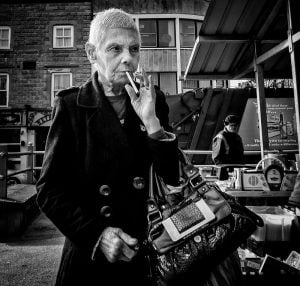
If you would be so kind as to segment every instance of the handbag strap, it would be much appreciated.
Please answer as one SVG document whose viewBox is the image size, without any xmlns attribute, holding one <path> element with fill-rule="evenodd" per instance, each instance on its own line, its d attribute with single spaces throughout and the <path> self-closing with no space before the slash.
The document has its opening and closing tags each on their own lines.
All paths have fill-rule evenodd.
<svg viewBox="0 0 300 286">
<path fill-rule="evenodd" d="M 168 202 L 166 199 L 167 193 L 164 193 L 163 190 L 167 190 L 168 188 L 162 178 L 155 172 L 153 164 L 149 168 L 149 191 L 147 205 L 148 203 L 148 223 L 152 223 L 162 220 L 162 210 L 163 206 L 168 206 Z M 180 187 L 184 188 L 189 183 L 192 189 L 198 189 L 200 184 L 202 185 L 204 181 L 199 173 L 198 168 L 192 165 L 182 150 L 178 147 L 178 155 L 180 164 L 180 176 L 185 180 L 182 182 L 180 182 Z"/>
<path fill-rule="evenodd" d="M 162 220 L 162 215 L 158 205 L 158 198 L 154 191 L 154 182 L 156 175 L 153 168 L 153 163 L 150 167 L 149 172 L 149 196 L 147 201 L 148 211 L 147 217 L 148 223 L 148 227 L 154 223 L 155 223 Z"/>
</svg>

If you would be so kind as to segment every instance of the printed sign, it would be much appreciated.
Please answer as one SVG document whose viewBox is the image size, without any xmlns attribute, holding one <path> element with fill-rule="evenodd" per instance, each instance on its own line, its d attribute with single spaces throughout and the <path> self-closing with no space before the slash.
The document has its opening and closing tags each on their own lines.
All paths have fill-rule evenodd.
<svg viewBox="0 0 300 286">
<path fill-rule="evenodd" d="M 294 102 L 293 98 L 266 98 L 267 125 L 270 149 L 281 150 L 293 150 L 298 149 L 296 121 L 295 114 Z M 254 98 L 250 98 L 247 103 L 240 126 L 239 133 L 242 138 L 244 145 L 244 149 L 248 151 L 252 150 L 255 151 L 260 150 L 259 128 L 258 115 L 257 100 Z"/>
<path fill-rule="evenodd" d="M 50 126 L 51 124 L 51 111 L 35 112 L 37 111 L 30 111 L 29 113 L 28 111 L 27 125 L 30 126 Z"/>
</svg>

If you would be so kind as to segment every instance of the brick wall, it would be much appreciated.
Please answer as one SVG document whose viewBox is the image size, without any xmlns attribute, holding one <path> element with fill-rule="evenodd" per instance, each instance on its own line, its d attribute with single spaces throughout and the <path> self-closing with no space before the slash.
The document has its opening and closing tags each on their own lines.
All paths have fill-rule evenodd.
<svg viewBox="0 0 300 286">
<path fill-rule="evenodd" d="M 73 76 L 73 85 L 79 85 L 86 81 L 91 73 L 91 68 L 85 54 L 84 45 L 88 38 L 89 25 L 92 17 L 91 2 L 62 3 L 34 3 L 12 4 L 0 4 L 0 26 L 7 26 L 11 27 L 11 49 L 8 51 L 0 50 L 0 73 L 9 73 L 10 79 L 10 86 L 9 107 L 24 107 L 25 104 L 33 107 L 46 108 L 50 108 L 51 84 L 51 72 L 56 71 L 61 71 L 72 72 Z M 52 41 L 53 25 L 74 25 L 74 48 L 63 50 L 52 49 Z M 36 61 L 36 68 L 27 70 L 24 65 L 24 61 Z"/>
</svg>

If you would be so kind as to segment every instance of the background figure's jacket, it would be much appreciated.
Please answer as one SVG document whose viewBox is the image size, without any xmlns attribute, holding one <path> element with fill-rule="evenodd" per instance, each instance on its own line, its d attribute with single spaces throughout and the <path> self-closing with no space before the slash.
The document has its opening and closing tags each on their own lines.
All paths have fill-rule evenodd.
<svg viewBox="0 0 300 286">
<path fill-rule="evenodd" d="M 242 140 L 240 136 L 236 133 L 231 133 L 225 129 L 221 131 L 214 137 L 212 147 L 212 159 L 216 165 L 223 164 L 244 164 L 244 150 Z"/>
</svg>

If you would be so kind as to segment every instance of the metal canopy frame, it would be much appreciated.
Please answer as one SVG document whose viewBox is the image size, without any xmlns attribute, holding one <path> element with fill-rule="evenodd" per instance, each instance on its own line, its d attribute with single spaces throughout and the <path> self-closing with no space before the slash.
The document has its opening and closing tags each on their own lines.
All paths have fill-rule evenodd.
<svg viewBox="0 0 300 286">
<path fill-rule="evenodd" d="M 300 154 L 300 115 L 299 84 L 300 44 L 300 21 L 295 16 L 300 5 L 299 0 L 212 0 L 193 48 L 183 79 L 206 79 L 244 79 L 255 78 L 257 86 L 258 115 L 259 119 L 261 158 L 269 148 L 269 142 L 267 130 L 266 105 L 264 90 L 264 78 L 293 78 L 295 108 L 298 142 L 298 149 Z"/>
</svg>

